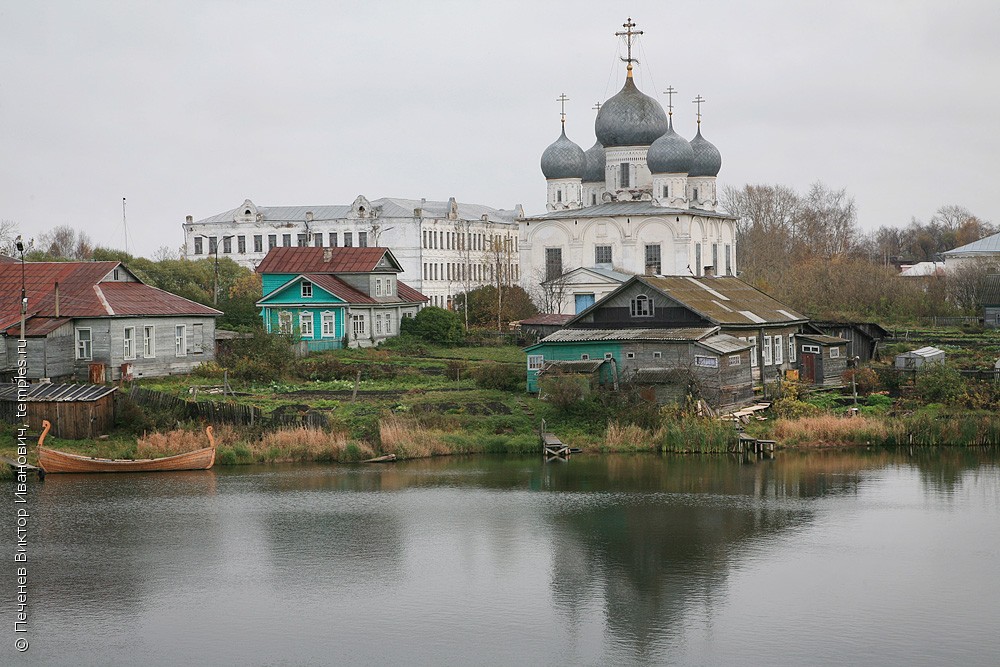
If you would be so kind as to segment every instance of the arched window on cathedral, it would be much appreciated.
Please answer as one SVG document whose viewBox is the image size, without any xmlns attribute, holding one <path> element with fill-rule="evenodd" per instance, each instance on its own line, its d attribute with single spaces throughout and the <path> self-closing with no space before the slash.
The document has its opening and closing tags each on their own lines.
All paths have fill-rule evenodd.
<svg viewBox="0 0 1000 667">
<path fill-rule="evenodd" d="M 653 300 L 646 295 L 641 294 L 632 299 L 630 305 L 632 317 L 653 317 Z"/>
</svg>

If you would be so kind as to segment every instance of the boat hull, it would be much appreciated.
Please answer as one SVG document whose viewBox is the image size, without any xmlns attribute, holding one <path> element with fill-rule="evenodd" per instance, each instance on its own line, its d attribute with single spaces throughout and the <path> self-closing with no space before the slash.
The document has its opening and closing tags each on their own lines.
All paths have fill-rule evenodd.
<svg viewBox="0 0 1000 667">
<path fill-rule="evenodd" d="M 209 447 L 177 455 L 151 459 L 111 459 L 91 457 L 68 453 L 39 446 L 38 451 L 39 465 L 47 474 L 58 473 L 148 472 L 178 471 L 191 470 L 207 470 L 213 466 L 215 457 L 215 447 Z"/>
</svg>

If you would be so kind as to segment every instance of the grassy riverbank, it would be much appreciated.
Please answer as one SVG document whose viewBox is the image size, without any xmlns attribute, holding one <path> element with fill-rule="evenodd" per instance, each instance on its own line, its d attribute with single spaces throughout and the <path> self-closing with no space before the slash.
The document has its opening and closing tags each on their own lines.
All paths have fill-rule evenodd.
<svg viewBox="0 0 1000 667">
<path fill-rule="evenodd" d="M 542 421 L 567 444 L 591 452 L 726 452 L 734 446 L 738 430 L 733 425 L 672 407 L 662 408 L 641 400 L 633 391 L 597 391 L 580 401 L 560 407 L 524 392 L 525 353 L 517 347 L 448 348 L 422 345 L 385 350 L 348 350 L 315 355 L 295 362 L 294 369 L 277 381 L 229 379 L 236 396 L 218 394 L 222 370 L 213 364 L 194 375 L 145 381 L 142 386 L 176 397 L 200 402 L 234 402 L 263 409 L 266 425 L 242 426 L 217 425 L 218 465 L 307 461 L 350 463 L 390 453 L 402 458 L 471 453 L 533 453 L 539 450 L 538 430 Z M 778 388 L 782 396 L 762 420 L 739 426 L 754 437 L 776 440 L 780 448 L 808 448 L 827 446 L 1000 446 L 1000 418 L 993 413 L 1000 389 L 984 383 L 967 382 L 944 368 L 903 386 L 879 387 L 880 375 L 870 371 L 858 402 L 858 415 L 848 417 L 849 400 L 838 391 L 806 393 L 792 384 Z M 119 427 L 106 439 L 91 441 L 48 440 L 53 447 L 100 457 L 135 458 L 163 456 L 204 446 L 203 426 L 168 410 L 132 405 L 126 401 L 119 412 Z M 13 430 L 1 435 L 0 454 L 14 456 Z M 296 420 L 306 414 L 316 428 L 273 425 Z"/>
</svg>

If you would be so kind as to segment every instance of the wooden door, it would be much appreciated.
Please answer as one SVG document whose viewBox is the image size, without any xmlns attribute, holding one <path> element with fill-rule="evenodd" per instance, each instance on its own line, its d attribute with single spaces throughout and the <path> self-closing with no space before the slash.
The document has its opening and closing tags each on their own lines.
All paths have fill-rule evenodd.
<svg viewBox="0 0 1000 667">
<path fill-rule="evenodd" d="M 811 353 L 802 353 L 800 356 L 801 381 L 809 383 L 815 383 L 815 369 L 816 355 Z"/>
</svg>

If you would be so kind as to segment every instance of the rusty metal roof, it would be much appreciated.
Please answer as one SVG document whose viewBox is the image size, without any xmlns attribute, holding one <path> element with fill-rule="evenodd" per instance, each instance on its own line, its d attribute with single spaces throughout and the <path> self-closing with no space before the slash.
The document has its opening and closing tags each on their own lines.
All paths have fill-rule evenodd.
<svg viewBox="0 0 1000 667">
<path fill-rule="evenodd" d="M 85 384 L 64 384 L 38 383 L 30 385 L 27 392 L 26 401 L 31 402 L 86 402 L 98 400 L 114 392 L 117 388 L 113 386 Z M 17 387 L 12 384 L 0 385 L 0 401 L 18 401 Z"/>
<path fill-rule="evenodd" d="M 257 302 L 258 306 L 264 304 L 269 297 L 301 279 L 307 280 L 340 299 L 349 304 L 375 304 L 394 305 L 427 302 L 428 298 L 416 290 L 397 280 L 397 299 L 379 298 L 374 298 L 358 290 L 336 276 L 323 273 L 305 273 L 295 278 Z"/>
<path fill-rule="evenodd" d="M 520 325 L 533 325 L 556 326 L 564 325 L 574 317 L 573 315 L 555 314 L 539 314 L 534 316 L 520 320 Z"/>
<path fill-rule="evenodd" d="M 101 293 L 105 302 L 113 315 L 120 316 L 190 315 L 204 315 L 211 316 L 222 315 L 221 311 L 142 283 L 128 282 L 105 282 L 96 287 Z"/>
<path fill-rule="evenodd" d="M 398 273 L 402 271 L 401 266 L 388 248 L 376 247 L 344 247 L 332 248 L 310 247 L 273 247 L 256 268 L 256 273 L 283 273 L 292 274 L 315 273 L 368 273 L 381 270 Z"/>
<path fill-rule="evenodd" d="M 24 279 L 29 305 L 29 314 L 47 318 L 56 317 L 56 283 L 59 288 L 59 315 L 64 318 L 151 315 L 218 315 L 222 312 L 139 282 L 102 281 L 117 268 L 133 275 L 117 261 L 102 262 L 25 262 L 24 267 Z M 20 317 L 21 268 L 19 264 L 0 263 L 0 321 L 4 329 L 15 325 Z"/>
<path fill-rule="evenodd" d="M 665 294 L 713 323 L 721 325 L 740 325 L 794 323 L 804 322 L 808 319 L 770 296 L 735 277 L 728 276 L 714 277 L 666 276 L 635 276 L 635 280 Z"/>
<path fill-rule="evenodd" d="M 25 334 L 26 337 L 40 337 L 48 334 L 65 324 L 73 320 L 70 318 L 51 318 L 34 316 L 26 319 Z M 9 336 L 20 336 L 20 322 L 6 329 L 5 333 Z"/>
<path fill-rule="evenodd" d="M 717 332 L 719 327 L 702 328 L 646 329 L 563 329 L 555 332 L 544 338 L 540 343 L 565 343 L 644 340 L 649 341 L 698 341 Z"/>
</svg>

